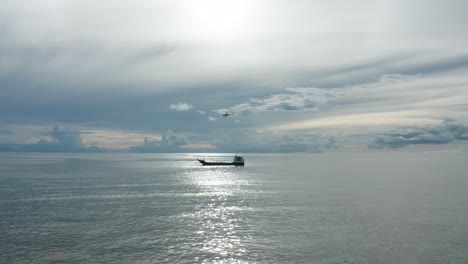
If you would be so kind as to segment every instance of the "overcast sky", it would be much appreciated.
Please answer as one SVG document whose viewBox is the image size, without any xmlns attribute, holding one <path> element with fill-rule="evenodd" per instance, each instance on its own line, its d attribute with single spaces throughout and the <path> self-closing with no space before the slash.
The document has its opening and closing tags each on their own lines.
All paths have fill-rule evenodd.
<svg viewBox="0 0 468 264">
<path fill-rule="evenodd" d="M 202 151 L 316 152 L 345 149 L 367 150 L 421 147 L 434 150 L 466 150 L 468 141 L 468 17 L 468 2 L 464 0 L 387 0 L 268 1 L 264 0 L 99 1 L 83 0 L 7 1 L 0 1 L 0 151 L 100 151 L 111 149 L 145 152 Z M 221 116 L 226 112 L 233 115 L 226 117 Z"/>
</svg>

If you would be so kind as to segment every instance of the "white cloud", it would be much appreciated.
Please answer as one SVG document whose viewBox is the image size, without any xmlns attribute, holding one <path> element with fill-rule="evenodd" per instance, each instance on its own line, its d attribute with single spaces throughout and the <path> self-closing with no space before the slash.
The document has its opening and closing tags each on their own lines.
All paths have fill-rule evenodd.
<svg viewBox="0 0 468 264">
<path fill-rule="evenodd" d="M 175 146 L 186 145 L 191 143 L 187 138 L 187 137 L 182 134 L 175 133 L 171 130 L 168 130 L 165 135 L 164 134 L 161 140 L 161 145 L 166 146 Z"/>
<path fill-rule="evenodd" d="M 193 107 L 193 106 L 189 104 L 181 102 L 177 104 L 171 104 L 169 108 L 170 110 L 177 111 L 188 111 L 194 108 Z"/>
<path fill-rule="evenodd" d="M 421 125 L 428 124 L 435 124 L 439 123 L 439 120 L 426 117 L 427 112 L 404 111 L 399 112 L 385 112 L 342 115 L 331 117 L 311 119 L 292 122 L 287 122 L 279 125 L 275 125 L 267 127 L 268 130 L 279 131 L 293 131 L 317 129 L 335 129 L 358 128 L 369 128 L 377 126 L 395 126 L 417 124 Z"/>
<path fill-rule="evenodd" d="M 217 119 L 217 118 L 210 116 L 208 116 L 208 120 L 211 121 L 216 121 Z"/>
</svg>

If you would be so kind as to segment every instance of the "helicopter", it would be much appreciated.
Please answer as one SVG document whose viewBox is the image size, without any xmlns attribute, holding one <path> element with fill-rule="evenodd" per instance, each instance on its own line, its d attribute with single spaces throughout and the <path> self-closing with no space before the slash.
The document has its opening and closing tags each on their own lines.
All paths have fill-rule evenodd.
<svg viewBox="0 0 468 264">
<path fill-rule="evenodd" d="M 226 112 L 225 113 L 221 115 L 224 117 L 227 117 L 234 114 Z"/>
</svg>

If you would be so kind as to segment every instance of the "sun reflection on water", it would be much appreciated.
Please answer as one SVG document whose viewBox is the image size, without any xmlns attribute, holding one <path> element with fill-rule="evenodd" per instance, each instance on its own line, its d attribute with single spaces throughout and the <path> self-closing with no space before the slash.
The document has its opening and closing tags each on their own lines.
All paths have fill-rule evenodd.
<svg viewBox="0 0 468 264">
<path fill-rule="evenodd" d="M 242 257 L 246 252 L 246 247 L 245 242 L 251 239 L 249 232 L 246 216 L 246 211 L 249 211 L 249 207 L 245 203 L 245 199 L 248 192 L 249 181 L 244 168 L 230 167 L 201 167 L 192 171 L 188 174 L 186 179 L 196 186 L 206 199 L 201 203 L 197 204 L 192 214 L 188 216 L 191 220 L 195 233 L 199 238 L 200 244 L 198 248 L 200 255 L 205 257 L 206 260 L 214 261 L 220 263 L 242 263 Z"/>
</svg>

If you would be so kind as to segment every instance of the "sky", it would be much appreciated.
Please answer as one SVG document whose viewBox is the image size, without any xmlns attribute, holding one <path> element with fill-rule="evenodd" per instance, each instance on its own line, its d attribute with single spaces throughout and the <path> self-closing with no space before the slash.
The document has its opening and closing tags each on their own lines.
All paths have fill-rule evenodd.
<svg viewBox="0 0 468 264">
<path fill-rule="evenodd" d="M 49 0 L 41 1 L 3 0 L 0 4 L 0 151 L 104 152 L 109 151 L 138 152 L 294 152 L 415 150 L 432 151 L 468 151 L 468 37 L 466 33 L 468 2 L 463 0 L 380 0 L 275 1 L 257 0 L 181 0 L 133 1 Z"/>
</svg>

